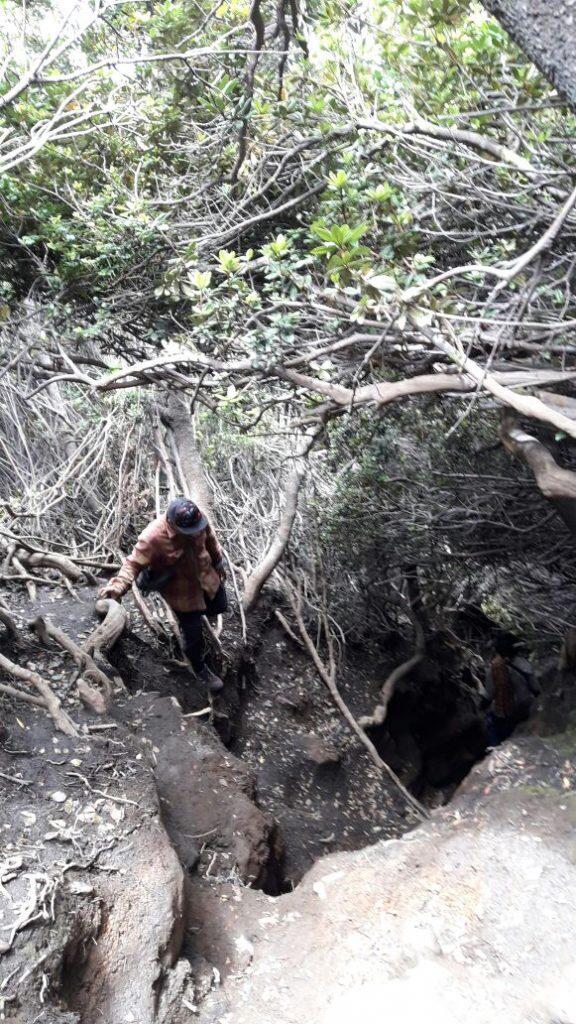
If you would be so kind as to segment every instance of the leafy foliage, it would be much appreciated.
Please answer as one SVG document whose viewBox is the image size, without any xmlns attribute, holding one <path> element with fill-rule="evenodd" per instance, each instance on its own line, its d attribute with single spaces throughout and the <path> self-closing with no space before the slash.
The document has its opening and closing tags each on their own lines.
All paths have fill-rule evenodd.
<svg viewBox="0 0 576 1024">
<path fill-rule="evenodd" d="M 46 0 L 30 5 L 25 18 L 17 0 L 2 0 L 0 107 L 0 320 L 6 366 L 16 337 L 22 353 L 13 390 L 43 385 L 33 354 L 41 350 L 62 377 L 73 376 L 68 360 L 88 375 L 119 369 L 135 361 L 186 353 L 258 371 L 250 380 L 198 374 L 195 401 L 207 423 L 218 417 L 244 454 L 256 454 L 262 436 L 285 438 L 277 462 L 293 455 L 295 433 L 329 421 L 326 452 L 314 462 L 320 501 L 308 507 L 308 526 L 328 551 L 336 545 L 340 570 L 345 561 L 350 507 L 370 509 L 362 531 L 359 575 L 416 559 L 427 564 L 428 592 L 435 599 L 437 579 L 451 578 L 442 600 L 449 604 L 464 587 L 463 561 L 482 590 L 487 570 L 523 559 L 522 546 L 510 541 L 529 526 L 500 499 L 485 507 L 481 482 L 463 499 L 447 471 L 475 477 L 474 446 L 491 443 L 498 425 L 486 397 L 474 396 L 468 411 L 419 399 L 409 412 L 344 424 L 325 387 L 358 389 L 451 368 L 450 358 L 432 348 L 423 330 L 439 329 L 485 366 L 536 368 L 563 366 L 566 323 L 576 319 L 572 287 L 574 218 L 556 247 L 499 290 L 485 270 L 505 266 L 545 232 L 561 203 L 574 166 L 573 118 L 478 3 L 437 0 L 374 0 L 361 8 L 339 0 L 316 0 L 300 11 L 297 4 L 260 4 L 263 41 L 245 0 L 227 0 L 216 9 L 208 0 L 106 4 L 92 22 L 85 3 L 63 24 L 62 4 Z M 95 407 L 78 397 L 78 385 L 62 381 L 64 399 L 87 424 Z M 273 375 L 279 365 L 312 377 L 317 389 Z M 31 338 L 24 328 L 31 304 L 39 311 L 43 329 Z M 34 472 L 9 485 L 31 502 Z M 356 348 L 343 346 L 351 335 L 359 337 Z M 175 365 L 171 383 L 184 386 Z M 508 472 L 499 461 L 498 482 Z"/>
</svg>

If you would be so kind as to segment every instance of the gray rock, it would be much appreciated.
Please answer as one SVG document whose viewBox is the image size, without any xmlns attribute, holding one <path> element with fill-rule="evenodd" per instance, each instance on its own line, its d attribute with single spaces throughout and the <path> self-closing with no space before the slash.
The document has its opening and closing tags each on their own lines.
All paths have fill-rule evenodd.
<svg viewBox="0 0 576 1024">
<path fill-rule="evenodd" d="M 234 1024 L 289 1021 L 293 1024 L 346 1024 L 351 1020 L 380 1024 L 384 1020 L 411 1024 L 546 1024 L 576 1021 L 576 872 L 574 833 L 576 810 L 575 743 L 562 737 L 557 746 L 529 738 L 502 746 L 476 769 L 450 805 L 404 839 L 382 842 L 356 853 L 331 855 L 319 861 L 293 894 L 282 897 L 268 910 L 249 893 L 231 917 L 227 941 L 232 944 L 235 932 L 249 935 L 255 951 L 250 967 L 225 978 L 223 994 Z M 209 997 L 198 1020 L 203 1024 L 222 1019 Z"/>
<path fill-rule="evenodd" d="M 301 751 L 307 759 L 320 766 L 333 765 L 338 764 L 341 759 L 341 754 L 336 747 L 315 734 L 311 733 L 302 736 L 298 738 Z"/>
</svg>

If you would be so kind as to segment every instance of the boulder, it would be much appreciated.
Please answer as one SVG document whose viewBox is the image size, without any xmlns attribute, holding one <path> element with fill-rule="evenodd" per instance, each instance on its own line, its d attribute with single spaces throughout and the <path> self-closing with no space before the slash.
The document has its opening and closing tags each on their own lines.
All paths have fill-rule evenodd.
<svg viewBox="0 0 576 1024">
<path fill-rule="evenodd" d="M 227 751 L 216 733 L 193 717 L 186 717 L 176 699 L 147 692 L 131 699 L 124 715 L 129 714 L 131 727 L 138 732 L 151 756 L 163 822 L 180 861 L 188 870 L 197 866 L 201 874 L 237 877 L 241 882 L 273 890 L 277 887 L 282 847 L 276 824 L 271 816 L 260 810 L 254 801 L 255 796 L 254 779 L 247 766 Z"/>
<path fill-rule="evenodd" d="M 576 944 L 574 830 L 576 815 L 575 743 L 563 737 L 557 744 L 529 738 L 499 748 L 473 772 L 450 805 L 403 839 L 382 842 L 353 854 L 337 854 L 319 861 L 293 894 L 283 896 L 272 905 L 261 896 L 245 893 L 226 924 L 228 944 L 247 936 L 254 951 L 249 964 L 227 976 L 222 991 L 208 996 L 198 1020 L 203 1024 L 258 1024 L 284 1020 L 296 1024 L 347 1024 L 351 1018 L 378 1024 L 384 1019 L 409 1024 L 462 1024 L 546 1024 L 576 1021 Z"/>
</svg>

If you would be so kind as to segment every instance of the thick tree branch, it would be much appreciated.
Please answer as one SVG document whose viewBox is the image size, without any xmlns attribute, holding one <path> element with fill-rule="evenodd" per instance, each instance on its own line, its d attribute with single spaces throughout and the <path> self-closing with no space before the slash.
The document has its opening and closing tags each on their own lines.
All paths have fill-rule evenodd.
<svg viewBox="0 0 576 1024">
<path fill-rule="evenodd" d="M 491 155 L 497 160 L 510 165 L 528 175 L 532 175 L 538 171 L 529 161 L 496 140 L 490 137 L 471 130 L 436 125 L 415 114 L 411 123 L 401 126 L 389 125 L 376 119 L 370 119 L 359 121 L 357 127 L 393 135 L 398 138 L 407 135 L 418 134 L 446 141 L 452 141 Z"/>
<path fill-rule="evenodd" d="M 535 437 L 526 433 L 519 427 L 513 414 L 505 413 L 502 420 L 501 431 L 502 443 L 508 452 L 526 463 L 533 472 L 537 485 L 544 496 L 550 499 L 571 532 L 576 535 L 576 473 L 561 468 L 545 445 Z"/>
<path fill-rule="evenodd" d="M 308 439 L 300 455 L 296 458 L 294 466 L 287 482 L 283 497 L 283 509 L 276 533 L 264 557 L 248 578 L 245 585 L 242 604 L 245 612 L 249 611 L 256 601 L 262 588 L 280 561 L 285 551 L 289 541 L 297 510 L 299 494 L 306 470 L 306 464 L 305 459 L 317 436 Z"/>
</svg>

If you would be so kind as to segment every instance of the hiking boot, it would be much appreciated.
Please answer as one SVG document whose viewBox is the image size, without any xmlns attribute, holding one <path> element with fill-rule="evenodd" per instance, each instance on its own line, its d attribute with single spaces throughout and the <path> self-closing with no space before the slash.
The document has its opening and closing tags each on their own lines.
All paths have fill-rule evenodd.
<svg viewBox="0 0 576 1024">
<path fill-rule="evenodd" d="M 209 692 L 212 693 L 218 693 L 224 688 L 224 684 L 220 677 L 215 674 L 208 666 L 205 666 L 197 675 L 198 679 L 206 685 Z"/>
</svg>

